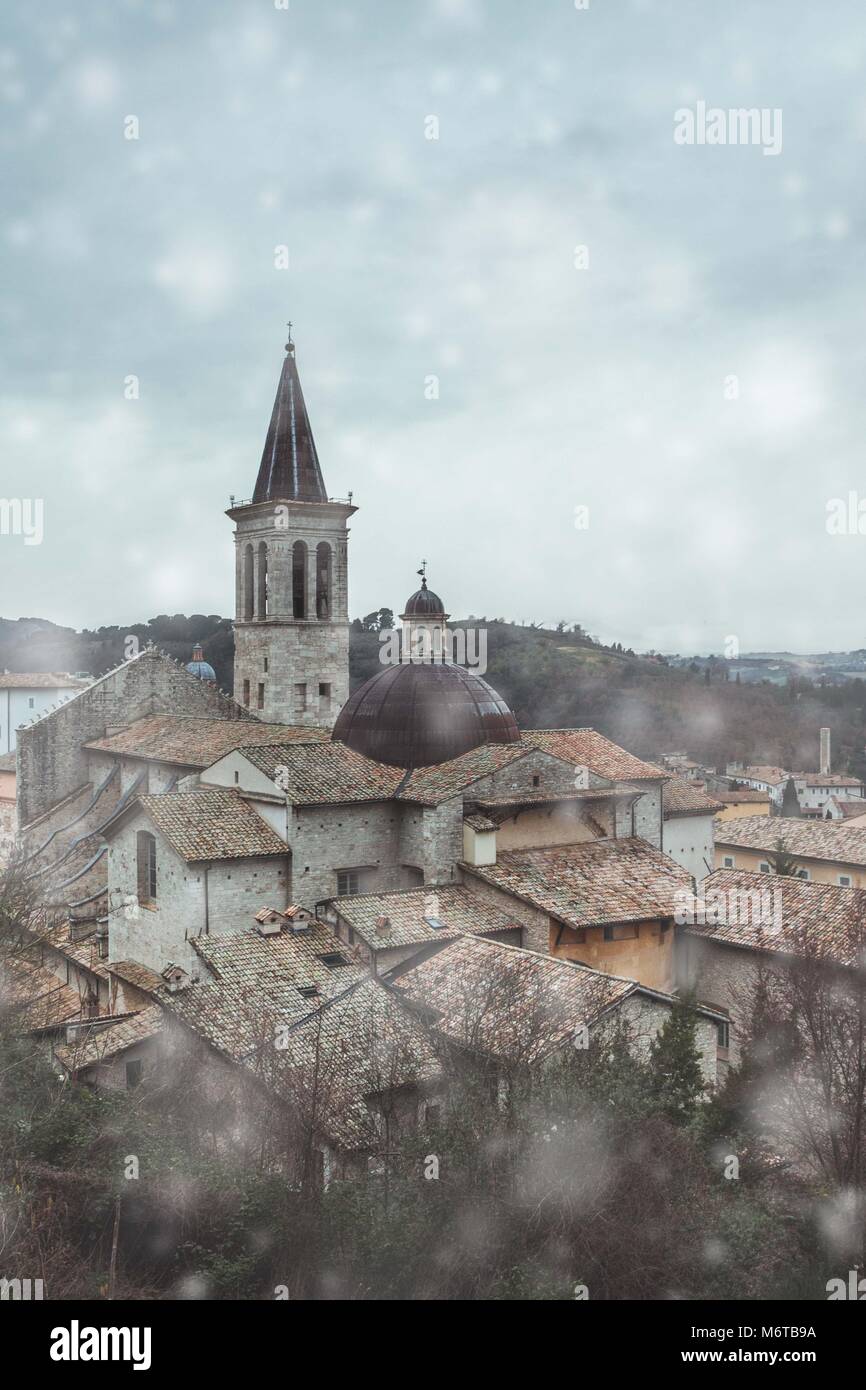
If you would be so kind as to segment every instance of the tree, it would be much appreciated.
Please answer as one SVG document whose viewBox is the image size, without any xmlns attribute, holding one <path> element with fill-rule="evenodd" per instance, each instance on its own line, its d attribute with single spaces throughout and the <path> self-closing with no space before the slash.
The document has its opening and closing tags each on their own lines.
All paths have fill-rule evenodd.
<svg viewBox="0 0 866 1390">
<path fill-rule="evenodd" d="M 671 1012 L 650 1047 L 651 1089 L 662 1110 L 674 1123 L 684 1124 L 692 1117 L 697 1102 L 706 1089 L 697 1043 L 696 1017 L 692 1000 L 686 996 L 676 999 Z"/>
<path fill-rule="evenodd" d="M 793 778 L 789 777 L 786 783 L 783 795 L 781 811 L 782 816 L 789 817 L 800 817 L 801 813 L 799 799 Z"/>
<path fill-rule="evenodd" d="M 768 852 L 768 858 L 775 873 L 781 876 L 792 877 L 800 877 L 801 867 L 796 857 L 787 851 L 781 834 L 777 840 L 775 850 Z"/>
</svg>

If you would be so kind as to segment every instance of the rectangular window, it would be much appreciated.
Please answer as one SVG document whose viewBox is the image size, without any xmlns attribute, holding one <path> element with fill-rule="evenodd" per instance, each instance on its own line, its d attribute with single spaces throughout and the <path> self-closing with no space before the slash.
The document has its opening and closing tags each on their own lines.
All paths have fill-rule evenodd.
<svg viewBox="0 0 866 1390">
<path fill-rule="evenodd" d="M 263 669 L 265 673 L 268 673 L 269 667 L 269 660 L 267 656 L 263 660 Z"/>
<path fill-rule="evenodd" d="M 307 688 L 306 683 L 296 683 L 293 688 L 294 690 L 294 711 L 297 713 L 302 713 L 306 711 L 307 703 Z"/>
<path fill-rule="evenodd" d="M 34 707 L 34 699 L 33 697 L 29 697 L 28 702 L 28 707 L 31 709 L 35 708 Z"/>
<path fill-rule="evenodd" d="M 261 710 L 264 708 L 264 697 L 265 687 L 263 683 L 259 683 L 257 691 L 257 708 Z"/>
<path fill-rule="evenodd" d="M 797 870 L 794 876 L 801 879 L 806 880 L 810 880 L 810 872 L 803 868 Z"/>
<path fill-rule="evenodd" d="M 360 890 L 360 874 L 358 870 L 346 870 L 337 872 L 337 892 L 338 896 L 344 896 L 357 894 Z"/>
<path fill-rule="evenodd" d="M 638 939 L 638 929 L 637 925 L 629 924 L 616 924 L 604 926 L 604 939 L 606 942 L 623 940 Z"/>
<path fill-rule="evenodd" d="M 249 679 L 244 679 L 243 684 L 243 702 L 245 706 L 249 706 L 250 700 L 250 683 Z"/>
<path fill-rule="evenodd" d="M 723 857 L 723 867 L 730 869 L 734 868 L 734 857 L 729 855 Z"/>
<path fill-rule="evenodd" d="M 319 957 L 323 964 L 332 969 L 347 967 L 350 962 L 342 953 L 335 952 L 323 955 Z"/>
<path fill-rule="evenodd" d="M 331 703 L 331 684 L 320 682 L 318 687 L 319 697 L 319 706 L 321 712 L 329 712 Z"/>
<path fill-rule="evenodd" d="M 764 873 L 770 873 L 770 864 L 766 861 L 761 861 L 759 864 L 759 872 Z"/>
<path fill-rule="evenodd" d="M 848 875 L 838 875 L 838 885 L 844 887 L 852 887 L 852 878 Z"/>
<path fill-rule="evenodd" d="M 125 1069 L 127 1089 L 133 1089 L 140 1084 L 142 1077 L 142 1061 L 138 1059 L 127 1061 Z"/>
<path fill-rule="evenodd" d="M 729 1034 L 730 1030 L 728 1022 L 719 1022 L 717 1025 L 718 1043 L 719 1048 L 725 1049 L 729 1049 Z"/>
</svg>

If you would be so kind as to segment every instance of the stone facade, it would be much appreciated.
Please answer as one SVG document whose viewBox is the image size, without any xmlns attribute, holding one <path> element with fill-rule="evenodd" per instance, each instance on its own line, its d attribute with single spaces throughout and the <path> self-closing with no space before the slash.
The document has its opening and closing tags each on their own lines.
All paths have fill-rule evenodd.
<svg viewBox="0 0 866 1390">
<path fill-rule="evenodd" d="M 143 812 L 129 816 L 111 837 L 108 860 L 109 896 L 109 961 L 134 960 L 160 973 L 168 964 L 178 965 L 195 977 L 206 973 L 191 943 L 193 938 L 252 929 L 255 912 L 264 904 L 280 909 L 289 904 L 289 860 L 278 856 L 188 863 L 179 856 Z M 146 829 L 156 837 L 156 892 L 153 902 L 138 903 L 137 832 Z"/>
<path fill-rule="evenodd" d="M 349 693 L 349 662 L 347 522 L 356 509 L 347 503 L 291 501 L 240 505 L 226 513 L 236 524 L 236 603 L 234 677 L 235 700 L 266 721 L 331 728 Z"/>
<path fill-rule="evenodd" d="M 88 754 L 84 745 L 150 714 L 170 712 L 221 718 L 249 717 L 230 697 L 187 672 L 183 666 L 156 650 L 149 647 L 130 661 L 103 676 L 66 703 L 31 726 L 19 730 L 17 747 L 19 824 L 24 827 L 89 780 Z"/>
</svg>

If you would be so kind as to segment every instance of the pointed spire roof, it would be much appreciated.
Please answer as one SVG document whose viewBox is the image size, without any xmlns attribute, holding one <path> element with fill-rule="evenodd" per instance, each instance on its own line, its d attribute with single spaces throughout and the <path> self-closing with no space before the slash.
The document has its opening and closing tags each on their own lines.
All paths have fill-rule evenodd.
<svg viewBox="0 0 866 1390">
<path fill-rule="evenodd" d="M 295 360 L 295 348 L 290 334 L 253 497 L 255 503 L 276 500 L 324 502 L 328 500 Z"/>
</svg>

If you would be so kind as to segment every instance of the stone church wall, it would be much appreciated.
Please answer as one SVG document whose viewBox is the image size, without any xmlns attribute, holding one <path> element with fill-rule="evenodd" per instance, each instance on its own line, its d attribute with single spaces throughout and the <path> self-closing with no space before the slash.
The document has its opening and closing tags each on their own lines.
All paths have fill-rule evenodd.
<svg viewBox="0 0 866 1390">
<path fill-rule="evenodd" d="M 134 659 L 106 675 L 37 723 L 18 731 L 18 788 L 20 824 L 25 826 L 88 779 L 88 756 L 82 746 L 151 713 L 171 713 L 226 718 L 248 717 L 226 694 L 193 676 L 171 658 L 149 648 Z"/>
</svg>

